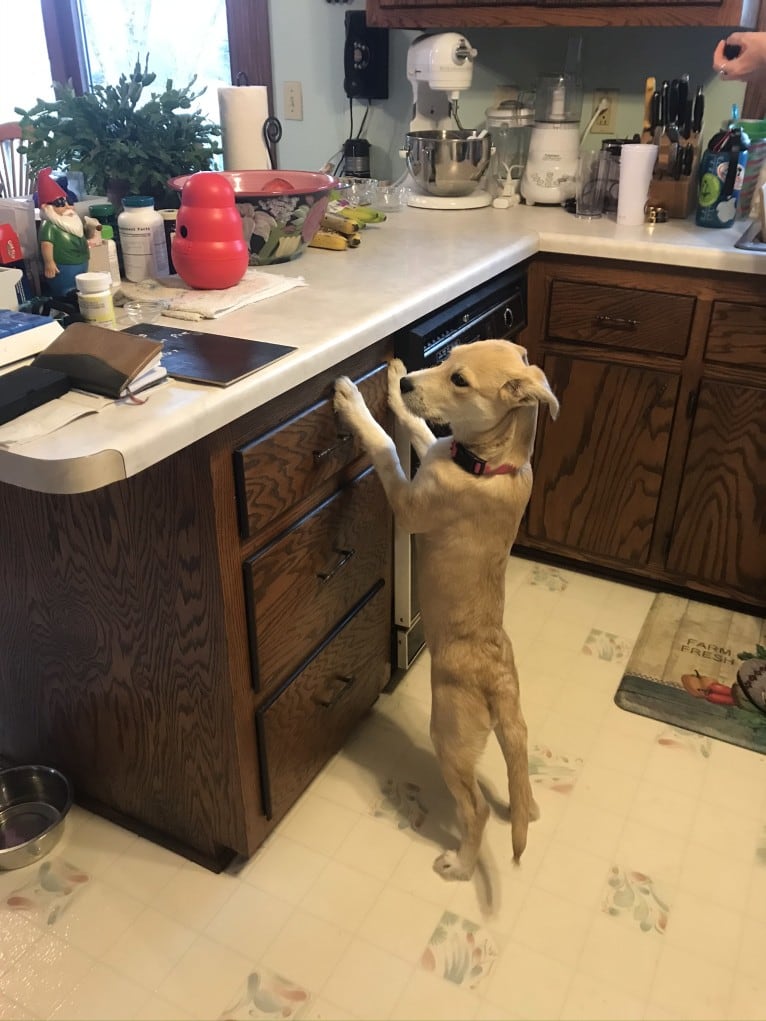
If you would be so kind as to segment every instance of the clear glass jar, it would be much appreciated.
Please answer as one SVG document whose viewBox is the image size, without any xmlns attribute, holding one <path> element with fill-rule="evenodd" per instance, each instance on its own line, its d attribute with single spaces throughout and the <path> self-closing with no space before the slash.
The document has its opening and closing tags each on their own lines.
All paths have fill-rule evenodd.
<svg viewBox="0 0 766 1021">
<path fill-rule="evenodd" d="M 517 194 L 519 182 L 526 162 L 532 125 L 534 121 L 534 110 L 521 98 L 514 100 L 506 100 L 496 107 L 487 109 L 485 113 L 487 128 L 491 136 L 494 151 L 491 159 L 489 174 L 492 184 L 494 197 L 502 196 L 510 198 Z"/>
</svg>

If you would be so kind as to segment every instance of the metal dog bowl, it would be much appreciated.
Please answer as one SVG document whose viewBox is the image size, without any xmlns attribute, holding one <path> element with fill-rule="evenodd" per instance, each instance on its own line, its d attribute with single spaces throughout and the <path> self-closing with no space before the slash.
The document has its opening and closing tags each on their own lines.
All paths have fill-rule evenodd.
<svg viewBox="0 0 766 1021">
<path fill-rule="evenodd" d="M 30 864 L 45 856 L 57 843 L 63 832 L 64 820 L 72 805 L 72 789 L 66 777 L 54 768 L 37 765 L 10 767 L 0 770 L 0 869 L 7 870 L 19 868 Z"/>
<path fill-rule="evenodd" d="M 409 172 L 420 187 L 429 194 L 441 197 L 457 197 L 470 195 L 477 187 L 489 164 L 491 153 L 491 137 L 488 133 L 479 138 L 475 132 L 465 130 L 425 130 L 406 134 L 406 147 L 403 151 Z"/>
</svg>

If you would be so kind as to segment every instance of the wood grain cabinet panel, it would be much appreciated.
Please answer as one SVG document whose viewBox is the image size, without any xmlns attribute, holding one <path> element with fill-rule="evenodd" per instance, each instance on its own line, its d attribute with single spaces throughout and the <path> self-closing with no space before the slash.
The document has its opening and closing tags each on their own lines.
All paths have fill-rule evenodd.
<svg viewBox="0 0 766 1021">
<path fill-rule="evenodd" d="M 379 479 L 372 469 L 368 469 L 244 564 L 254 689 L 264 692 L 282 681 L 306 658 L 310 651 L 375 583 L 388 577 L 392 528 L 390 511 Z"/>
<path fill-rule="evenodd" d="M 369 24 L 406 28 L 508 27 L 569 26 L 573 27 L 636 26 L 729 26 L 756 27 L 758 12 L 758 0 L 653 0 L 537 0 L 474 0 L 468 3 L 458 0 L 367 0 L 367 19 Z"/>
<path fill-rule="evenodd" d="M 334 412 L 331 399 L 325 399 L 282 425 L 236 450 L 234 456 L 234 465 L 241 534 L 245 538 L 251 537 L 285 510 L 308 496 L 322 483 L 330 479 L 361 454 L 361 448 L 356 440 L 344 430 Z M 387 397 L 387 367 L 382 365 L 356 382 L 375 419 L 385 426 L 388 414 Z"/>
<path fill-rule="evenodd" d="M 386 613 L 385 602 L 389 597 L 386 588 L 380 587 L 350 617 L 337 633 L 319 646 L 305 667 L 257 711 L 256 717 L 264 814 L 275 823 L 281 818 L 333 754 L 338 751 L 365 711 L 373 704 L 386 680 L 389 634 L 380 627 L 380 616 Z"/>
<path fill-rule="evenodd" d="M 529 538 L 632 564 L 647 563 L 678 388 L 678 378 L 666 372 L 548 354 L 543 367 L 562 408 L 556 422 L 544 419 L 526 528 Z"/>
<path fill-rule="evenodd" d="M 732 594 L 745 593 L 766 605 L 766 427 L 766 389 L 722 382 L 707 382 L 701 386 L 683 477 L 683 481 L 668 558 L 668 567 L 679 575 L 705 580 L 731 590 Z"/>
<path fill-rule="evenodd" d="M 706 361 L 745 368 L 749 366 L 766 371 L 766 306 L 719 301 L 714 301 L 705 352 Z"/>
<path fill-rule="evenodd" d="M 555 279 L 551 289 L 548 335 L 554 338 L 645 353 L 650 352 L 682 357 L 687 349 L 695 303 L 694 297 Z"/>
</svg>

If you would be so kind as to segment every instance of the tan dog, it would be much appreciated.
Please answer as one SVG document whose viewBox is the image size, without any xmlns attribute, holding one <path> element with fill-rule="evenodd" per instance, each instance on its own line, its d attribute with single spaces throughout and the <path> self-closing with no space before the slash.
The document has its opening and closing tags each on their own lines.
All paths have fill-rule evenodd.
<svg viewBox="0 0 766 1021">
<path fill-rule="evenodd" d="M 419 591 L 426 644 L 430 650 L 432 695 L 431 736 L 445 781 L 456 801 L 461 835 L 460 850 L 442 853 L 433 866 L 446 879 L 468 879 L 474 870 L 489 809 L 476 781 L 475 769 L 490 732 L 494 729 L 507 765 L 514 860 L 517 864 L 526 845 L 528 821 L 538 815 L 528 776 L 527 730 L 520 706 L 518 680 L 511 642 L 503 628 L 505 577 L 509 554 L 530 495 L 532 480 L 531 457 L 536 428 L 538 402 L 545 402 L 555 418 L 559 405 L 540 369 L 528 364 L 524 348 L 503 340 L 488 340 L 455 347 L 443 364 L 409 374 L 398 359 L 389 365 L 389 403 L 408 432 L 421 466 L 410 482 L 401 467 L 393 440 L 373 419 L 355 385 L 344 376 L 335 383 L 335 408 L 365 447 L 379 475 L 395 515 L 403 528 L 416 534 Z M 424 420 L 451 425 L 453 436 L 437 440 Z"/>
</svg>

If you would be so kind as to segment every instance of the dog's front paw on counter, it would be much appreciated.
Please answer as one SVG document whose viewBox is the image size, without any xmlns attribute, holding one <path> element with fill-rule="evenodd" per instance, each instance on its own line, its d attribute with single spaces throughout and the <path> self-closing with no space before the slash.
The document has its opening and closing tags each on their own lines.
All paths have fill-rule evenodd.
<svg viewBox="0 0 766 1021">
<path fill-rule="evenodd" d="M 364 404 L 363 399 L 356 385 L 347 376 L 342 376 L 335 380 L 335 384 L 333 405 L 336 412 L 348 418 L 354 411 L 359 409 L 360 405 Z"/>
</svg>

